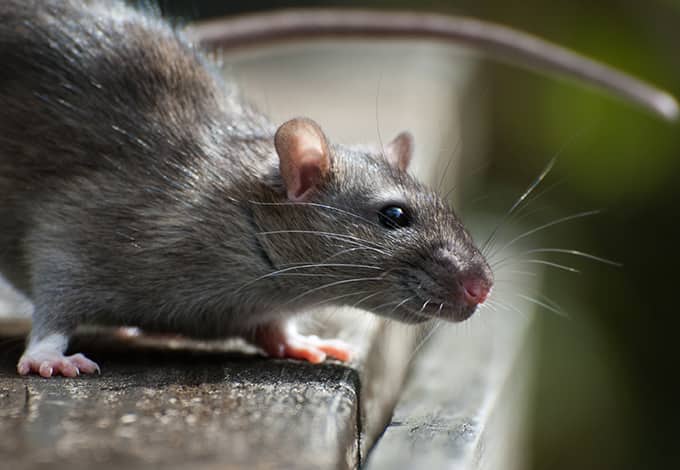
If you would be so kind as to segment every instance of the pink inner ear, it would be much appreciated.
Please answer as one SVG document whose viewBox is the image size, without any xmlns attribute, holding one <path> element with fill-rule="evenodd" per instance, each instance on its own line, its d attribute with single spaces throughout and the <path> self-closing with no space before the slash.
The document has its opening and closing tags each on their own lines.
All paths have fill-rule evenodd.
<svg viewBox="0 0 680 470">
<path fill-rule="evenodd" d="M 408 132 L 401 132 L 389 143 L 387 145 L 385 149 L 385 155 L 390 165 L 402 171 L 406 171 L 410 163 L 412 157 L 414 144 L 412 135 Z"/>
<path fill-rule="evenodd" d="M 297 118 L 289 121 L 280 126 L 275 136 L 275 147 L 280 160 L 279 165 L 282 178 L 286 187 L 288 198 L 292 200 L 303 200 L 308 198 L 319 186 L 330 170 L 330 158 L 327 140 L 320 128 L 315 122 L 304 118 Z"/>
<path fill-rule="evenodd" d="M 294 188 L 291 187 L 288 191 L 288 195 L 289 199 L 298 201 L 306 199 L 309 192 L 315 190 L 322 177 L 322 172 L 316 157 L 312 159 L 307 159 L 299 165 L 297 170 L 298 176 L 298 180 Z"/>
</svg>

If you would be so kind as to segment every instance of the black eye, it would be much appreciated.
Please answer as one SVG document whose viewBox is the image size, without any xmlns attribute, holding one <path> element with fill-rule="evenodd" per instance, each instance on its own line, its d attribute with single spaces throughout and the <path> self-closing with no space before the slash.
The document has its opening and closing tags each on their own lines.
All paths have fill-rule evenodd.
<svg viewBox="0 0 680 470">
<path fill-rule="evenodd" d="M 392 229 L 407 227 L 411 225 L 411 218 L 406 210 L 399 206 L 390 205 L 392 206 L 387 206 L 381 209 L 379 213 L 379 219 L 381 224 L 386 227 Z"/>
</svg>

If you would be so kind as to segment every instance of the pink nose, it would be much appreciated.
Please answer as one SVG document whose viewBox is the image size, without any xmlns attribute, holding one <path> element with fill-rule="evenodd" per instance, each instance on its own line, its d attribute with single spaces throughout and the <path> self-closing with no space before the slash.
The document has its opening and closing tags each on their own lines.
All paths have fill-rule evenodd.
<svg viewBox="0 0 680 470">
<path fill-rule="evenodd" d="M 478 278 L 469 278 L 462 281 L 465 301 L 470 305 L 476 305 L 481 304 L 485 301 L 489 294 L 490 288 L 486 282 Z"/>
</svg>

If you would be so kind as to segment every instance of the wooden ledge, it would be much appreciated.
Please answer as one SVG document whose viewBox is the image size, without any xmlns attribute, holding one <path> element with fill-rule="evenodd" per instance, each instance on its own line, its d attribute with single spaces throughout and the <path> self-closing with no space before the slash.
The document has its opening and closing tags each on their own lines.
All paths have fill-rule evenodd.
<svg viewBox="0 0 680 470">
<path fill-rule="evenodd" d="M 14 367 L 23 347 L 21 339 L 14 336 L 27 322 L 4 321 L 0 326 L 3 337 L 0 355 L 0 446 L 2 464 L 12 469 L 57 468 L 81 469 L 138 468 L 257 468 L 355 468 L 386 425 L 401 387 L 413 341 L 413 329 L 385 328 L 383 321 L 348 321 L 347 317 L 364 315 L 354 311 L 334 315 L 334 325 L 348 325 L 338 335 L 346 339 L 353 335 L 361 354 L 349 367 L 332 361 L 318 366 L 295 361 L 266 359 L 225 343 L 202 343 L 177 340 L 124 340 L 107 331 L 82 333 L 74 343 L 74 349 L 85 353 L 102 365 L 102 375 L 71 378 L 18 377 Z M 362 335 L 352 330 L 361 327 Z"/>
</svg>

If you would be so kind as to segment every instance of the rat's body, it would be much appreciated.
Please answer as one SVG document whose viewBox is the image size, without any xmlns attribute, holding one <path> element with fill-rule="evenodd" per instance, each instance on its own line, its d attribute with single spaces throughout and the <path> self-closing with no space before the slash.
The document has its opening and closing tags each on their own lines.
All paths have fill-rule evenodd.
<svg viewBox="0 0 680 470">
<path fill-rule="evenodd" d="M 469 317 L 491 288 L 491 271 L 451 209 L 405 173 L 413 146 L 408 134 L 401 134 L 381 152 L 330 145 L 317 125 L 307 119 L 293 119 L 278 129 L 242 102 L 236 93 L 212 73 L 204 58 L 163 23 L 123 7 L 96 3 L 16 0 L 0 4 L 0 264 L 1 273 L 33 300 L 35 309 L 29 345 L 17 368 L 23 373 L 75 375 L 96 370 L 98 366 L 81 355 L 63 357 L 70 333 L 81 324 L 132 325 L 144 330 L 213 338 L 239 335 L 255 341 L 271 354 L 320 361 L 328 354 L 346 360 L 349 350 L 340 342 L 303 338 L 286 327 L 293 313 L 327 299 L 338 298 L 337 304 L 361 303 L 367 309 L 405 321 L 422 321 L 434 316 L 458 321 Z"/>
</svg>

